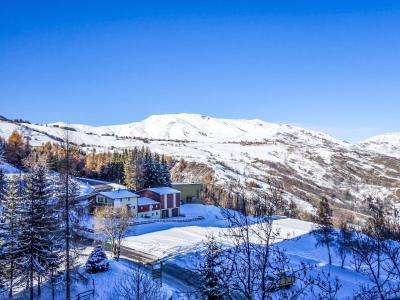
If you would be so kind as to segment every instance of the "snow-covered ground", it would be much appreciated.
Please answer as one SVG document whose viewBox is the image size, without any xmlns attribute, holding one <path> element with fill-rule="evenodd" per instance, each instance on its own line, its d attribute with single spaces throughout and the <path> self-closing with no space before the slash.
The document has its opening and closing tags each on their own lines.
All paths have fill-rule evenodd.
<svg viewBox="0 0 400 300">
<path fill-rule="evenodd" d="M 93 247 L 87 247 L 84 250 L 78 260 L 79 270 L 78 272 L 80 275 L 73 276 L 71 290 L 72 297 L 81 293 L 93 289 L 93 280 L 94 282 L 95 296 L 90 298 L 95 300 L 116 299 L 115 288 L 114 288 L 120 281 L 125 279 L 125 277 L 128 272 L 139 268 L 137 264 L 121 259 L 119 262 L 109 258 L 110 267 L 108 271 L 94 274 L 90 274 L 85 271 L 84 265 L 88 256 L 93 249 Z M 164 276 L 161 288 L 167 299 L 174 297 L 171 299 L 176 299 L 176 292 L 188 291 L 185 285 L 178 280 L 173 279 L 168 276 Z M 42 290 L 40 298 L 35 295 L 35 299 L 42 300 L 51 299 L 51 289 L 48 282 L 44 282 L 42 285 Z M 61 285 L 57 285 L 56 300 L 65 299 L 64 287 Z M 26 293 L 19 292 L 13 299 L 20 300 L 27 299 Z M 150 274 L 148 269 L 141 268 L 142 271 Z M 7 298 L 2 298 L 3 294 L 0 294 L 0 299 L 9 299 Z M 110 257 L 110 253 L 106 254 Z"/>
<path fill-rule="evenodd" d="M 137 250 L 164 259 L 170 263 L 186 269 L 192 269 L 202 257 L 201 253 L 204 249 L 203 242 L 210 233 L 218 237 L 226 230 L 228 225 L 219 208 L 210 205 L 190 204 L 184 204 L 181 209 L 184 214 L 189 217 L 204 216 L 203 220 L 186 223 L 156 223 L 137 226 L 133 226 L 123 242 L 123 246 Z M 319 272 L 323 271 L 331 273 L 332 279 L 338 277 L 342 286 L 337 299 L 346 299 L 351 296 L 360 284 L 368 284 L 369 280 L 366 276 L 354 271 L 351 263 L 348 259 L 344 269 L 340 269 L 341 260 L 333 250 L 333 264 L 328 266 L 328 257 L 326 247 L 317 248 L 314 236 L 310 233 L 314 227 L 313 223 L 287 218 L 277 218 L 274 222 L 275 228 L 280 230 L 280 237 L 275 241 L 286 253 L 290 259 L 290 263 L 293 268 L 303 263 L 316 267 L 309 273 L 315 275 Z M 113 288 L 118 281 L 122 279 L 126 272 L 135 265 L 127 261 L 116 262 L 110 259 L 110 271 L 93 275 L 85 273 L 82 267 L 92 247 L 87 247 L 84 256 L 80 259 L 81 271 L 89 280 L 75 280 L 73 286 L 73 295 L 92 288 L 92 278 L 95 282 L 96 290 L 95 299 L 113 299 Z M 187 286 L 175 278 L 167 275 L 163 282 L 163 288 L 168 296 L 173 296 L 175 292 L 186 291 Z M 44 285 L 43 295 L 39 300 L 50 299 L 50 289 Z M 229 248 L 229 242 L 220 239 Z M 62 291 L 57 299 L 61 299 Z M 252 241 L 257 242 L 256 238 Z"/>
<path fill-rule="evenodd" d="M 182 267 L 190 269 L 196 264 L 204 247 L 203 242 L 210 233 L 217 237 L 227 229 L 227 223 L 221 214 L 220 209 L 216 207 L 196 204 L 185 204 L 181 209 L 183 214 L 195 216 L 202 215 L 206 219 L 188 224 L 151 224 L 138 226 L 130 232 L 131 236 L 126 237 L 123 243 L 124 246 L 165 259 Z M 345 268 L 341 270 L 341 260 L 333 250 L 333 266 L 328 265 L 328 257 L 326 248 L 317 248 L 315 238 L 310 232 L 315 228 L 312 223 L 289 218 L 274 220 L 274 227 L 280 230 L 281 238 L 276 240 L 280 247 L 285 250 L 293 267 L 302 263 L 313 265 L 317 268 L 310 272 L 315 274 L 323 270 L 332 274 L 332 278 L 338 277 L 343 286 L 337 299 L 344 299 L 351 296 L 356 288 L 361 284 L 368 284 L 369 278 L 354 271 L 349 260 L 345 263 Z M 221 238 L 220 241 L 227 242 Z"/>
<path fill-rule="evenodd" d="M 203 216 L 205 220 L 181 223 L 166 223 L 147 224 L 133 227 L 128 234 L 129 236 L 124 239 L 123 245 L 146 253 L 150 253 L 154 256 L 161 258 L 168 256 L 175 256 L 182 253 L 191 252 L 202 247 L 202 243 L 209 235 L 220 236 L 227 230 L 228 224 L 222 215 L 219 208 L 211 205 L 191 204 L 186 204 L 181 206 L 181 212 L 189 217 Z M 279 219 L 274 222 L 274 226 L 279 229 L 282 238 L 293 238 L 308 233 L 312 228 L 312 223 L 291 219 Z"/>
</svg>

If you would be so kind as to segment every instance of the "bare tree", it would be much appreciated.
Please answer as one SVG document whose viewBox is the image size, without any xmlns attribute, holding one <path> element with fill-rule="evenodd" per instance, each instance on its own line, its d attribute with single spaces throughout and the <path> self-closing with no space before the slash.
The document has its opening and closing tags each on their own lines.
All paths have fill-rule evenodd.
<svg viewBox="0 0 400 300">
<path fill-rule="evenodd" d="M 351 250 L 352 234 L 353 234 L 352 230 L 348 228 L 347 222 L 344 221 L 340 223 L 340 230 L 337 236 L 337 246 L 336 251 L 341 259 L 341 268 L 343 269 L 345 261 L 348 255 L 351 254 Z"/>
<path fill-rule="evenodd" d="M 166 295 L 162 291 L 159 284 L 153 280 L 150 274 L 143 268 L 132 269 L 126 272 L 123 277 L 116 282 L 114 288 L 115 299 L 126 300 L 162 300 L 166 299 Z"/>
<path fill-rule="evenodd" d="M 96 221 L 95 225 L 97 231 L 104 232 L 110 240 L 111 244 L 111 249 L 114 257 L 118 260 L 120 256 L 120 250 L 123 238 L 129 225 L 130 225 L 132 221 L 132 215 L 131 211 L 128 206 L 125 205 L 117 208 L 107 205 L 96 209 L 95 214 Z"/>
<path fill-rule="evenodd" d="M 355 296 L 356 299 L 389 299 L 398 297 L 400 293 L 400 227 L 399 214 L 398 210 L 395 206 L 380 200 L 369 197 L 367 201 L 371 216 L 362 230 L 355 233 L 351 244 L 354 255 L 354 259 L 358 261 L 360 266 L 359 271 L 369 277 L 371 281 L 370 284 L 361 286 L 358 292 Z"/>
<path fill-rule="evenodd" d="M 367 205 L 370 216 L 363 230 L 366 234 L 374 237 L 373 242 L 374 242 L 373 247 L 374 246 L 377 257 L 377 275 L 379 279 L 381 270 L 382 253 L 382 249 L 383 243 L 387 236 L 387 232 L 386 219 L 387 213 L 384 201 L 369 196 L 366 200 Z"/>
<path fill-rule="evenodd" d="M 307 275 L 309 267 L 303 264 L 291 268 L 289 260 L 286 254 L 279 246 L 277 242 L 287 238 L 281 236 L 279 229 L 274 224 L 275 219 L 287 209 L 288 204 L 283 195 L 283 190 L 281 186 L 269 182 L 270 190 L 259 192 L 257 196 L 250 196 L 244 192 L 238 192 L 230 198 L 233 202 L 228 207 L 236 207 L 237 211 L 223 209 L 222 212 L 229 224 L 229 228 L 223 236 L 228 245 L 223 253 L 226 266 L 224 272 L 230 274 L 230 280 L 226 283 L 233 298 L 248 299 L 263 299 L 286 298 L 295 299 L 301 295 L 312 282 L 305 279 Z M 302 279 L 288 292 L 282 289 L 292 286 L 297 277 Z"/>
<path fill-rule="evenodd" d="M 315 278 L 312 279 L 313 284 L 311 287 L 311 294 L 309 298 L 313 297 L 319 300 L 333 300 L 338 299 L 337 297 L 338 293 L 342 286 L 338 278 L 332 278 L 331 272 L 320 271 Z"/>
</svg>

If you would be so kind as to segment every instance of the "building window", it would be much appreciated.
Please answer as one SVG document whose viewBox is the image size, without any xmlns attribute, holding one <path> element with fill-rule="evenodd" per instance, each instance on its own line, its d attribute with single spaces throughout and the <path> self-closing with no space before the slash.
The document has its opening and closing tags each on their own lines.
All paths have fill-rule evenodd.
<svg viewBox="0 0 400 300">
<path fill-rule="evenodd" d="M 98 197 L 97 200 L 98 203 L 104 203 L 104 197 Z"/>
</svg>

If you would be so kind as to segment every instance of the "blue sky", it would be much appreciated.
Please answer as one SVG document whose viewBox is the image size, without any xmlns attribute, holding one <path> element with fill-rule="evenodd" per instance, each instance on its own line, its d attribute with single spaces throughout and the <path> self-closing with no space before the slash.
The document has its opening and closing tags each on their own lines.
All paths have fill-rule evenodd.
<svg viewBox="0 0 400 300">
<path fill-rule="evenodd" d="M 36 122 L 61 121 L 102 125 L 137 121 L 153 114 L 188 112 L 228 118 L 259 118 L 273 122 L 289 123 L 324 131 L 342 139 L 357 141 L 376 134 L 392 131 L 400 131 L 400 1 L 354 1 L 350 0 L 290 1 L 286 0 L 266 1 L 79 1 L 15 1 L 0 1 L 0 114 L 13 118 L 24 118 Z"/>
</svg>

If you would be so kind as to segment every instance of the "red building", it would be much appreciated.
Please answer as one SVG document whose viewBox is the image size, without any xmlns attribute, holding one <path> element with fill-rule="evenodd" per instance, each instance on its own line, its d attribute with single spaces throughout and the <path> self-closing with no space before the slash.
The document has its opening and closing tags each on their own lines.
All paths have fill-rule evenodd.
<svg viewBox="0 0 400 300">
<path fill-rule="evenodd" d="M 169 187 L 157 187 L 153 188 L 148 188 L 137 192 L 140 196 L 139 201 L 143 199 L 144 202 L 150 200 L 150 199 L 160 204 L 157 208 L 154 208 L 154 210 L 159 209 L 161 218 L 166 218 L 179 216 L 180 212 L 180 191 L 174 189 Z M 156 205 L 158 204 L 152 203 L 147 205 Z M 150 206 L 149 208 L 148 208 L 150 212 Z"/>
<path fill-rule="evenodd" d="M 139 197 L 138 200 L 138 208 L 137 215 L 138 217 L 147 218 L 161 218 L 160 207 L 160 203 L 152 199 L 145 197 Z"/>
</svg>

